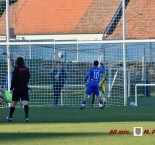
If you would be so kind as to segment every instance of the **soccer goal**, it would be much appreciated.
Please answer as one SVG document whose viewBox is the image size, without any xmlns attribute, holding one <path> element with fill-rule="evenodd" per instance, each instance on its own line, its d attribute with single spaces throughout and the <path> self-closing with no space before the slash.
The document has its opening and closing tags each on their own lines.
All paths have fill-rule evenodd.
<svg viewBox="0 0 155 145">
<path fill-rule="evenodd" d="M 105 83 L 107 91 L 110 95 L 109 99 L 107 99 L 107 105 L 114 106 L 124 106 L 123 89 L 123 69 L 120 69 L 120 66 L 117 66 L 117 64 L 123 64 L 117 61 L 123 59 L 120 53 L 116 53 L 116 60 L 111 58 L 110 53 L 111 55 L 112 47 L 105 47 L 103 44 L 94 42 L 95 41 L 84 43 L 85 42 L 69 41 L 62 42 L 56 41 L 39 42 L 33 41 L 35 42 L 15 42 L 15 45 L 10 44 L 10 52 L 12 60 L 12 64 L 15 64 L 15 61 L 18 56 L 22 56 L 25 60 L 26 66 L 30 68 L 31 77 L 29 85 L 33 90 L 30 96 L 30 106 L 54 106 L 53 100 L 53 96 L 52 81 L 50 76 L 51 72 L 55 69 L 58 64 L 61 63 L 66 73 L 67 77 L 58 102 L 58 106 L 73 106 L 77 107 L 77 106 L 81 105 L 82 98 L 84 97 L 85 91 L 84 79 L 89 69 L 92 65 L 94 60 L 98 60 L 104 63 L 107 69 L 107 80 Z M 3 69 L 1 71 L 1 81 L 3 81 L 3 77 L 7 69 L 7 59 L 6 55 L 1 55 L 3 56 L 0 63 Z M 57 55 L 61 52 L 63 53 L 63 57 L 61 58 Z M 4 44 L 4 48 L 2 45 L 2 52 L 6 51 L 6 48 Z M 118 44 L 118 50 L 122 49 L 121 48 L 121 44 Z M 116 68 L 109 71 L 108 72 L 109 68 Z M 108 91 L 108 84 L 111 87 Z M 95 104 L 98 104 L 97 100 Z"/>
<path fill-rule="evenodd" d="M 155 106 L 155 84 L 136 84 L 135 87 L 135 106 Z"/>
<path fill-rule="evenodd" d="M 1 49 L 0 50 L 1 57 L 0 62 L 1 69 L 0 70 L 0 80 L 2 84 L 5 75 L 9 73 L 8 70 L 8 56 L 2 54 L 7 51 L 7 44 L 9 47 L 11 59 L 11 64 L 15 65 L 15 61 L 18 56 L 22 56 L 25 60 L 26 67 L 29 67 L 31 75 L 29 86 L 32 87 L 33 92 L 30 96 L 30 106 L 35 106 L 39 107 L 44 106 L 54 106 L 53 99 L 53 92 L 51 76 L 50 75 L 59 63 L 61 63 L 66 73 L 66 80 L 63 88 L 58 102 L 58 106 L 66 106 L 77 107 L 81 105 L 81 102 L 85 92 L 84 80 L 85 76 L 89 69 L 92 65 L 94 60 L 105 63 L 107 79 L 105 82 L 107 102 L 107 106 L 124 106 L 126 102 L 124 101 L 128 98 L 133 98 L 134 94 L 134 86 L 140 82 L 141 84 L 146 80 L 154 81 L 155 67 L 155 59 L 154 55 L 155 50 L 153 46 L 154 42 L 153 41 L 150 48 L 150 42 L 134 41 L 126 41 L 126 60 L 124 63 L 123 46 L 123 41 L 67 41 L 50 40 L 36 41 L 28 41 L 23 40 L 22 42 L 16 42 L 16 41 L 7 43 L 2 41 L 0 44 Z M 57 56 L 61 51 L 63 56 Z M 98 102 L 96 98 L 96 104 L 98 107 Z M 7 86 L 5 82 L 5 88 Z M 142 55 L 144 59 L 142 60 Z M 91 96 L 89 100 L 91 101 Z"/>
</svg>

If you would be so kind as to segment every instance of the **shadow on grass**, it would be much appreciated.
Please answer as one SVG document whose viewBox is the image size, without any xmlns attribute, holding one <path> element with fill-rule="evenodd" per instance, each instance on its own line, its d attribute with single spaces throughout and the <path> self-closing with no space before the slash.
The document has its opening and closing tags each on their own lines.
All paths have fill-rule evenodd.
<svg viewBox="0 0 155 145">
<path fill-rule="evenodd" d="M 14 141 L 15 139 L 16 141 L 23 140 L 28 140 L 35 139 L 35 140 L 39 139 L 54 138 L 61 138 L 59 137 L 64 138 L 79 137 L 81 138 L 84 137 L 104 136 L 108 136 L 110 134 L 108 133 L 93 133 L 89 132 L 81 133 L 83 132 L 75 133 L 64 133 L 66 132 L 62 133 L 55 132 L 53 133 L 45 133 L 47 132 L 43 133 L 34 132 L 32 133 L 25 133 L 19 132 L 21 133 L 0 133 L 0 139 L 1 143 L 2 141 L 4 142 L 10 140 Z"/>
</svg>

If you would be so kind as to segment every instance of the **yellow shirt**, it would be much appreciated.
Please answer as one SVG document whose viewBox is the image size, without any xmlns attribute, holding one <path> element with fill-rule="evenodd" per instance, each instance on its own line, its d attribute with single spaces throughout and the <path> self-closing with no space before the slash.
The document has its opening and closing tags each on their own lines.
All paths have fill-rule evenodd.
<svg viewBox="0 0 155 145">
<path fill-rule="evenodd" d="M 105 92 L 105 86 L 104 81 L 105 83 L 105 78 L 103 78 L 100 82 L 99 84 L 100 88 L 100 93 L 104 94 Z"/>
</svg>

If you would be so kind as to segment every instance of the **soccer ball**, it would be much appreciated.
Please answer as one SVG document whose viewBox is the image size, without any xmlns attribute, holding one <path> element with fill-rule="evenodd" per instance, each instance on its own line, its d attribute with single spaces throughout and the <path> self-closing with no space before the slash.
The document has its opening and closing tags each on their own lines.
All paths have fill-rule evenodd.
<svg viewBox="0 0 155 145">
<path fill-rule="evenodd" d="M 131 107 L 135 106 L 135 102 L 130 102 L 130 106 L 133 106 Z"/>
<path fill-rule="evenodd" d="M 63 53 L 61 52 L 59 52 L 58 55 L 59 58 L 63 58 Z"/>
</svg>

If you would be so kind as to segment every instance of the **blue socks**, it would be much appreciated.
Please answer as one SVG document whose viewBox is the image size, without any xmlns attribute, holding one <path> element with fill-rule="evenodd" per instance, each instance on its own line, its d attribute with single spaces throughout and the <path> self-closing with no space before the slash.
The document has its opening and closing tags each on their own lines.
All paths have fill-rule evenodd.
<svg viewBox="0 0 155 145">
<path fill-rule="evenodd" d="M 102 100 L 99 101 L 100 107 L 104 107 L 102 106 L 104 105 Z"/>
<path fill-rule="evenodd" d="M 86 100 L 82 101 L 82 106 L 85 106 L 86 104 Z"/>
</svg>

